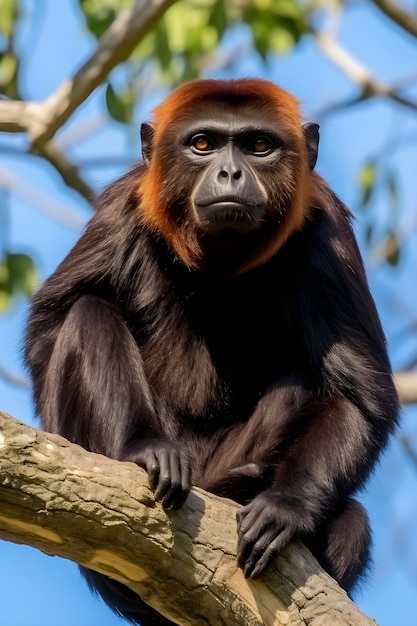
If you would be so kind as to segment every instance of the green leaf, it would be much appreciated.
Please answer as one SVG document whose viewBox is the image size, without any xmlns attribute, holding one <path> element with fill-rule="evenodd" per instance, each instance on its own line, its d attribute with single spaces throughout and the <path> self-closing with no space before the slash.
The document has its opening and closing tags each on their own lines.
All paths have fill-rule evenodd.
<svg viewBox="0 0 417 626">
<path fill-rule="evenodd" d="M 377 165 L 375 161 L 370 161 L 362 167 L 359 173 L 359 184 L 361 188 L 362 195 L 360 200 L 363 208 L 369 203 L 372 197 L 375 187 L 377 172 Z"/>
<path fill-rule="evenodd" d="M 389 252 L 386 258 L 390 266 L 396 267 L 400 260 L 401 255 L 400 242 L 397 233 L 391 232 L 387 238 L 386 247 Z"/>
<path fill-rule="evenodd" d="M 9 308 L 11 301 L 12 291 L 12 287 L 10 277 L 10 273 L 7 261 L 7 256 L 0 263 L 0 311 L 5 311 Z"/>
<path fill-rule="evenodd" d="M 17 68 L 17 59 L 13 54 L 9 53 L 0 53 L 0 83 L 6 85 L 15 79 Z"/>
<path fill-rule="evenodd" d="M 166 70 L 170 67 L 172 56 L 172 54 L 168 37 L 168 31 L 163 21 L 156 27 L 155 33 L 155 53 L 161 66 L 162 70 Z"/>
<path fill-rule="evenodd" d="M 243 16 L 244 21 L 251 27 L 254 39 L 255 47 L 264 59 L 270 51 L 275 51 L 281 53 L 286 51 L 293 46 L 308 29 L 307 24 L 303 10 L 299 3 L 294 0 L 252 0 L 247 6 Z"/>
<path fill-rule="evenodd" d="M 117 93 L 109 82 L 106 89 L 106 103 L 110 116 L 117 121 L 124 124 L 128 124 L 133 120 L 134 106 L 134 94 L 133 90 L 128 88 L 121 92 Z"/>
<path fill-rule="evenodd" d="M 0 263 L 0 311 L 4 312 L 10 307 L 13 297 L 19 293 L 27 297 L 32 296 L 38 283 L 38 275 L 32 259 L 28 255 L 20 253 L 6 253 Z"/>
<path fill-rule="evenodd" d="M 276 28 L 270 35 L 268 43 L 269 48 L 274 51 L 280 53 L 284 53 L 293 47 L 296 42 L 296 40 L 294 36 L 289 28 Z"/>
<path fill-rule="evenodd" d="M 389 172 L 386 177 L 386 181 L 391 208 L 395 210 L 399 208 L 399 193 L 397 175 L 393 172 Z"/>
<path fill-rule="evenodd" d="M 121 11 L 133 5 L 134 0 L 79 0 L 79 5 L 85 17 L 87 26 L 91 33 L 98 38 L 103 34 Z"/>
<path fill-rule="evenodd" d="M 224 33 L 227 27 L 228 23 L 228 16 L 226 8 L 226 3 L 222 0 L 216 0 L 211 10 L 208 21 L 207 23 L 215 28 L 218 34 L 219 39 Z"/>
<path fill-rule="evenodd" d="M 7 37 L 10 37 L 13 32 L 16 19 L 18 16 L 18 11 L 17 0 L 0 0 L 0 32 Z"/>
<path fill-rule="evenodd" d="M 3 287 L 0 283 L 0 312 L 5 312 L 10 308 L 11 302 L 11 292 L 3 288 Z"/>
<path fill-rule="evenodd" d="M 20 253 L 11 253 L 6 256 L 6 261 L 9 273 L 12 293 L 18 292 L 23 294 L 28 297 L 32 295 L 36 287 L 38 278 L 37 272 L 32 259 L 28 255 Z"/>
</svg>

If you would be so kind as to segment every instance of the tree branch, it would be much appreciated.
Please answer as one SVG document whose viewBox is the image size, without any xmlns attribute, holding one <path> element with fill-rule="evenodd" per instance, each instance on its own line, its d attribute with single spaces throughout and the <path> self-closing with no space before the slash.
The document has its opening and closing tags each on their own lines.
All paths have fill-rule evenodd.
<svg viewBox="0 0 417 626">
<path fill-rule="evenodd" d="M 44 102 L 0 100 L 0 131 L 9 132 L 26 132 L 33 143 L 31 151 L 45 157 L 56 169 L 66 183 L 77 191 L 85 198 L 91 201 L 94 196 L 93 191 L 79 173 L 74 165 L 70 163 L 51 141 L 56 132 L 62 127 L 72 114 L 107 77 L 116 66 L 126 60 L 144 37 L 164 13 L 176 0 L 136 0 L 133 7 L 120 13 L 101 38 L 96 49 L 91 56 L 74 75 L 66 80 Z"/>
<path fill-rule="evenodd" d="M 0 186 L 12 191 L 19 197 L 32 206 L 38 211 L 70 229 L 78 231 L 84 227 L 86 222 L 86 218 L 69 209 L 62 203 L 52 198 L 40 189 L 31 185 L 26 181 L 0 165 Z"/>
<path fill-rule="evenodd" d="M 22 389 L 29 389 L 30 385 L 29 381 L 25 378 L 8 370 L 0 365 L 0 377 L 7 383 L 13 386 L 18 387 Z"/>
<path fill-rule="evenodd" d="M 246 580 L 236 565 L 236 504 L 194 488 L 181 511 L 167 513 L 156 503 L 149 489 L 146 473 L 133 464 L 117 462 L 100 455 L 92 454 L 56 435 L 47 434 L 19 423 L 0 411 L 0 537 L 13 542 L 29 544 L 49 554 L 71 559 L 89 568 L 110 576 L 128 586 L 169 619 L 184 626 L 210 625 L 237 626 L 335 626 L 371 626 L 374 622 L 362 614 L 301 544 L 290 545 L 262 578 L 256 581 Z"/>
<path fill-rule="evenodd" d="M 395 86 L 390 86 L 375 78 L 370 71 L 349 53 L 330 35 L 324 31 L 316 31 L 312 29 L 313 34 L 321 50 L 333 64 L 337 67 L 355 84 L 361 89 L 359 95 L 343 103 L 339 103 L 327 108 L 321 115 L 345 108 L 366 100 L 372 97 L 386 97 L 414 111 L 417 111 L 417 102 L 399 94 Z"/>
<path fill-rule="evenodd" d="M 373 4 L 378 7 L 382 13 L 408 33 L 417 38 L 417 17 L 412 12 L 408 11 L 402 6 L 389 0 L 372 0 Z"/>
<path fill-rule="evenodd" d="M 79 173 L 79 168 L 69 161 L 54 142 L 52 140 L 40 146 L 34 145 L 31 150 L 32 154 L 45 158 L 58 172 L 65 183 L 76 191 L 86 199 L 92 205 L 96 195 L 94 191 Z"/>
<path fill-rule="evenodd" d="M 132 8 L 122 11 L 103 35 L 93 54 L 72 77 L 64 81 L 48 99 L 40 103 L 32 102 L 0 101 L 0 130 L 11 132 L 27 131 L 33 141 L 39 146 L 50 140 L 56 132 L 68 119 L 71 115 L 106 78 L 115 66 L 127 59 L 143 38 L 175 0 L 137 0 Z"/>
<path fill-rule="evenodd" d="M 396 372 L 394 377 L 397 390 L 402 404 L 404 405 L 408 405 L 417 403 L 417 372 L 403 371 L 401 372 Z"/>
<path fill-rule="evenodd" d="M 65 122 L 79 105 L 86 100 L 96 87 L 104 81 L 114 67 L 127 59 L 143 38 L 152 28 L 164 12 L 173 4 L 176 0 L 136 0 L 133 7 L 121 13 L 102 36 L 94 53 L 73 77 L 65 81 L 44 103 L 44 112 L 47 122 L 32 131 L 32 137 L 35 142 L 42 143 L 50 139 Z"/>
</svg>

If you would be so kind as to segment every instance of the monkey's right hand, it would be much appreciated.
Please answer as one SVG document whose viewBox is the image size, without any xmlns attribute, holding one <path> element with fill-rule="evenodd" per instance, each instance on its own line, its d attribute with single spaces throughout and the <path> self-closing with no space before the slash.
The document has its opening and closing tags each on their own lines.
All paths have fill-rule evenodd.
<svg viewBox="0 0 417 626">
<path fill-rule="evenodd" d="M 130 453 L 128 460 L 132 461 L 145 469 L 148 473 L 149 483 L 156 500 L 161 501 L 165 509 L 177 509 L 181 507 L 189 493 L 191 486 L 191 459 L 188 450 L 181 445 L 162 438 L 150 438 L 136 442 L 134 448 Z"/>
</svg>

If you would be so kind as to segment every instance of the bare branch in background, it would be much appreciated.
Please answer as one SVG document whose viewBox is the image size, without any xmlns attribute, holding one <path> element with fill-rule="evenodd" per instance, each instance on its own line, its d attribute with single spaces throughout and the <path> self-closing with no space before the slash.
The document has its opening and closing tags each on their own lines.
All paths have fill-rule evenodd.
<svg viewBox="0 0 417 626">
<path fill-rule="evenodd" d="M 61 85 L 43 104 L 43 117 L 39 117 L 39 125 L 34 125 L 30 133 L 32 138 L 36 143 L 41 144 L 49 140 L 71 115 L 107 77 L 114 67 L 127 59 L 143 38 L 156 23 L 163 13 L 173 4 L 176 0 L 137 0 L 132 8 L 124 11 L 119 15 L 100 39 L 98 46 L 92 55 L 82 67 L 72 77 L 65 81 Z"/>
<path fill-rule="evenodd" d="M 86 218 L 69 209 L 63 204 L 56 200 L 51 198 L 49 195 L 20 178 L 0 165 L 0 186 L 12 192 L 38 211 L 49 217 L 55 221 L 72 230 L 79 231 L 83 228 L 86 222 Z"/>
<path fill-rule="evenodd" d="M 417 16 L 398 4 L 389 0 L 372 0 L 373 4 L 376 6 L 391 20 L 412 36 L 417 38 Z"/>
<path fill-rule="evenodd" d="M 360 91 L 359 95 L 346 101 L 337 103 L 327 108 L 322 114 L 327 114 L 356 104 L 372 97 L 385 97 L 417 112 L 417 102 L 407 98 L 398 93 L 395 86 L 391 86 L 384 83 L 373 76 L 371 72 L 348 52 L 331 36 L 325 31 L 313 31 L 315 39 L 319 47 L 326 57 L 347 76 L 347 78 L 359 87 Z"/>
<path fill-rule="evenodd" d="M 107 77 L 114 67 L 127 59 L 146 34 L 150 31 L 164 12 L 173 4 L 176 0 L 137 0 L 133 7 L 122 12 L 115 20 L 101 38 L 93 54 L 71 78 L 67 79 L 43 102 L 2 100 L 0 104 L 0 131 L 9 132 L 26 132 L 33 143 L 33 151 L 46 157 L 60 174 L 64 181 L 86 198 L 92 198 L 92 191 L 76 170 L 50 142 L 57 130 L 62 127 L 72 114 Z"/>
<path fill-rule="evenodd" d="M 404 371 L 395 373 L 394 378 L 397 390 L 401 401 L 403 405 L 413 404 L 417 403 L 417 372 L 412 372 Z"/>
<path fill-rule="evenodd" d="M 0 376 L 6 383 L 10 384 L 15 387 L 20 387 L 18 388 L 26 389 L 29 387 L 29 383 L 27 379 L 4 368 L 0 365 Z"/>
<path fill-rule="evenodd" d="M 71 78 L 65 80 L 44 102 L 0 101 L 0 131 L 19 132 L 27 131 L 32 140 L 39 146 L 50 140 L 56 132 L 68 119 L 71 115 L 107 77 L 114 67 L 127 59 L 142 39 L 175 0 L 138 0 L 133 7 L 122 12 L 115 20 L 101 38 L 93 54 Z"/>
<path fill-rule="evenodd" d="M 59 149 L 55 142 L 49 140 L 49 142 L 40 146 L 38 149 L 36 145 L 32 147 L 32 153 L 36 155 L 41 156 L 47 160 L 59 173 L 65 183 L 83 196 L 88 202 L 93 203 L 95 196 L 95 192 L 80 175 L 78 167 L 70 162 Z"/>
<path fill-rule="evenodd" d="M 99 111 L 79 121 L 67 129 L 63 129 L 59 136 L 55 138 L 55 144 L 61 151 L 65 151 L 78 144 L 86 140 L 90 137 L 104 129 L 108 123 L 108 116 L 103 112 Z"/>
</svg>

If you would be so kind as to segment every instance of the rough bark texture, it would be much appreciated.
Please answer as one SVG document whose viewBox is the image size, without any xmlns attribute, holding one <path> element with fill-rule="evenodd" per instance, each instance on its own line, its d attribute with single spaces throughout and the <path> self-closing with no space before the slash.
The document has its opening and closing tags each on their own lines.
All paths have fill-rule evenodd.
<svg viewBox="0 0 417 626">
<path fill-rule="evenodd" d="M 302 625 L 317 626 L 330 625 L 368 626 L 376 623 L 361 613 L 332 579 L 322 571 L 305 547 L 299 544 L 292 544 L 260 580 L 246 581 L 235 563 L 236 533 L 235 512 L 239 505 L 194 488 L 181 511 L 167 513 L 154 501 L 145 472 L 133 464 L 117 462 L 88 452 L 58 436 L 47 434 L 22 424 L 0 411 L 0 538 L 33 546 L 48 554 L 67 558 L 119 580 L 141 595 L 146 601 L 167 617 L 181 625 L 228 625 L 255 626 Z"/>
</svg>

